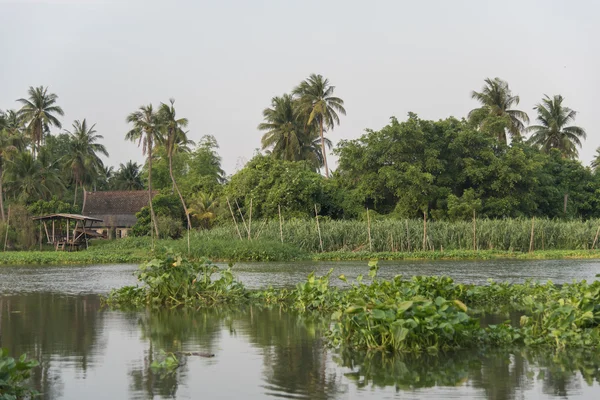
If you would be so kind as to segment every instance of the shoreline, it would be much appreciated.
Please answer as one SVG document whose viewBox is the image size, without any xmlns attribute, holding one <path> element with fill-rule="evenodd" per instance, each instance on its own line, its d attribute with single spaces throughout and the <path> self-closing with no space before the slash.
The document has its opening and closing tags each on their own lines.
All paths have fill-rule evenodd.
<svg viewBox="0 0 600 400">
<path fill-rule="evenodd" d="M 304 257 L 298 257 L 294 259 L 278 260 L 267 259 L 263 260 L 239 259 L 231 259 L 206 256 L 192 257 L 196 260 L 207 259 L 217 262 L 265 262 L 269 263 L 280 262 L 309 261 L 366 261 L 370 260 L 393 261 L 435 261 L 452 260 L 459 261 L 516 260 L 549 260 L 572 259 L 600 259 L 600 250 L 543 250 L 531 252 L 519 252 L 488 250 L 454 250 L 450 251 L 392 252 L 357 252 L 343 251 L 320 253 L 309 253 Z M 153 254 L 136 248 L 136 251 L 113 251 L 109 252 L 92 250 L 76 252 L 35 251 L 20 251 L 0 253 L 0 266 L 21 265 L 81 265 L 104 264 L 136 264 L 144 262 L 160 255 L 160 253 Z"/>
</svg>

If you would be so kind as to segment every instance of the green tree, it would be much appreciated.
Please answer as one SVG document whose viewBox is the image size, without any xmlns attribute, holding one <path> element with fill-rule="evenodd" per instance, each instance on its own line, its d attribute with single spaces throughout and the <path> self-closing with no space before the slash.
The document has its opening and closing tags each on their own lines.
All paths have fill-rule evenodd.
<svg viewBox="0 0 600 400">
<path fill-rule="evenodd" d="M 314 124 L 307 125 L 302 120 L 297 101 L 291 95 L 285 94 L 280 97 L 273 97 L 270 108 L 266 108 L 263 112 L 264 123 L 259 124 L 258 129 L 265 132 L 261 141 L 263 150 L 268 150 L 273 157 L 288 161 L 298 161 L 305 160 L 314 165 L 315 169 L 323 167 L 323 156 L 318 141 L 319 137 Z M 326 146 L 331 149 L 331 143 L 330 139 L 325 139 Z"/>
<path fill-rule="evenodd" d="M 325 168 L 325 176 L 329 178 L 329 172 L 326 155 L 324 132 L 325 128 L 333 130 L 334 126 L 340 123 L 338 114 L 346 115 L 343 100 L 333 96 L 335 86 L 330 85 L 329 80 L 320 75 L 313 74 L 299 85 L 292 91 L 299 98 L 299 107 L 302 113 L 307 116 L 305 124 L 309 126 L 314 123 L 319 127 L 323 160 L 323 164 Z"/>
<path fill-rule="evenodd" d="M 163 135 L 165 148 L 166 148 L 169 165 L 169 174 L 174 188 L 178 195 L 185 213 L 187 222 L 188 234 L 191 229 L 191 222 L 187 206 L 177 184 L 176 180 L 173 174 L 173 156 L 175 152 L 181 151 L 185 151 L 189 152 L 188 144 L 194 144 L 187 137 L 187 133 L 182 129 L 188 126 L 188 120 L 185 118 L 177 118 L 174 106 L 174 99 L 170 99 L 170 104 L 161 103 L 158 113 L 158 118 L 162 128 L 164 130 Z M 189 250 L 189 233 L 188 235 L 188 252 Z"/>
<path fill-rule="evenodd" d="M 581 140 L 586 138 L 586 132 L 582 127 L 568 125 L 574 121 L 577 113 L 562 104 L 564 99 L 561 95 L 556 95 L 552 98 L 546 95 L 540 104 L 537 104 L 534 109 L 538 112 L 537 120 L 540 125 L 533 125 L 527 128 L 527 131 L 533 133 L 529 141 L 534 145 L 539 146 L 541 150 L 547 153 L 552 149 L 556 149 L 560 151 L 563 157 L 570 158 L 578 158 L 578 152 L 577 147 L 581 148 L 582 145 Z"/>
<path fill-rule="evenodd" d="M 3 129 L 0 129 L 0 214 L 2 221 L 5 221 L 4 202 L 4 190 L 3 186 L 4 170 L 6 162 L 11 156 L 15 155 L 18 151 L 18 138 L 15 138 L 10 132 L 8 128 L 4 125 Z"/>
<path fill-rule="evenodd" d="M 220 205 L 220 200 L 212 193 L 204 193 L 200 192 L 195 194 L 190 201 L 190 207 L 189 211 L 191 215 L 203 229 L 210 229 L 217 216 Z"/>
<path fill-rule="evenodd" d="M 19 111 L 19 115 L 26 124 L 28 132 L 31 138 L 32 151 L 34 156 L 39 151 L 45 134 L 49 133 L 51 125 L 61 129 L 61 124 L 56 115 L 63 116 L 64 114 L 62 108 L 56 104 L 58 97 L 55 93 L 48 93 L 48 87 L 39 86 L 38 88 L 30 87 L 28 91 L 29 96 L 27 99 L 21 98 L 16 100 L 23 105 Z"/>
<path fill-rule="evenodd" d="M 102 135 L 98 135 L 94 124 L 89 128 L 85 118 L 83 121 L 75 120 L 73 124 L 73 131 L 65 131 L 71 138 L 69 152 L 65 154 L 63 162 L 65 166 L 70 173 L 75 183 L 74 200 L 74 206 L 77 202 L 77 189 L 79 185 L 85 191 L 85 184 L 88 183 L 92 184 L 97 181 L 98 177 L 102 173 L 104 166 L 99 154 L 108 157 L 108 153 L 104 145 L 96 142 L 104 138 Z"/>
<path fill-rule="evenodd" d="M 600 169 L 600 148 L 599 146 L 596 150 L 596 152 L 594 158 L 591 163 L 591 167 L 594 171 L 597 174 Z"/>
<path fill-rule="evenodd" d="M 148 177 L 148 194 L 151 220 L 158 238 L 159 232 L 155 216 L 152 200 L 152 168 L 153 150 L 156 142 L 161 143 L 163 140 L 157 115 L 154 111 L 152 105 L 150 104 L 145 106 L 141 106 L 138 110 L 128 115 L 125 122 L 133 124 L 133 128 L 126 134 L 126 139 L 134 142 L 138 141 L 138 146 L 142 144 L 142 151 L 143 155 L 147 155 Z"/>
<path fill-rule="evenodd" d="M 507 129 L 513 140 L 520 140 L 521 134 L 525 128 L 525 124 L 529 122 L 529 117 L 525 112 L 513 109 L 512 107 L 518 105 L 520 100 L 519 96 L 513 96 L 508 83 L 498 78 L 487 78 L 481 92 L 472 91 L 471 97 L 481 103 L 482 107 L 472 110 L 469 114 L 469 118 L 481 126 L 489 125 L 488 126 L 502 143 L 507 143 L 506 131 Z"/>
<path fill-rule="evenodd" d="M 214 136 L 210 135 L 206 135 L 201 138 L 196 148 L 191 154 L 188 167 L 188 173 L 185 177 L 185 185 L 188 195 L 199 192 L 204 192 L 211 193 L 220 192 L 222 186 L 226 180 L 224 171 L 221 166 L 221 158 L 217 151 L 219 146 Z"/>
<path fill-rule="evenodd" d="M 61 180 L 58 166 L 56 162 L 51 162 L 47 156 L 42 152 L 38 154 L 38 158 L 34 159 L 32 154 L 25 152 L 20 152 L 8 161 L 6 168 L 6 182 L 7 190 L 16 199 L 22 202 L 27 203 L 41 199 L 49 199 L 52 195 L 60 192 L 65 187 Z"/>
<path fill-rule="evenodd" d="M 130 160 L 124 164 L 122 162 L 119 166 L 119 169 L 116 171 L 112 180 L 112 184 L 115 189 L 122 190 L 139 190 L 143 189 L 143 185 L 141 175 L 141 166 L 135 162 Z"/>
</svg>

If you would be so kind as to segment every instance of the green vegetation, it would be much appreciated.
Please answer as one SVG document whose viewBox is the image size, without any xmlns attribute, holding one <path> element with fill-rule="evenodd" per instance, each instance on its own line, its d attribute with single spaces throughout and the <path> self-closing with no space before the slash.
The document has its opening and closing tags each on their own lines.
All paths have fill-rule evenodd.
<svg viewBox="0 0 600 400">
<path fill-rule="evenodd" d="M 0 348 L 0 400 L 17 400 L 31 397 L 37 395 L 35 391 L 25 386 L 25 382 L 29 379 L 32 369 L 38 365 L 37 361 L 28 360 L 25 354 L 16 359 L 10 357 L 7 349 Z"/>
<path fill-rule="evenodd" d="M 17 100 L 21 108 L 0 113 L 0 233 L 8 231 L 7 250 L 30 250 L 39 245 L 40 231 L 36 224 L 24 222 L 31 216 L 58 211 L 80 212 L 83 201 L 82 190 L 147 190 L 149 199 L 154 191 L 161 192 L 139 214 L 132 235 L 178 239 L 189 234 L 188 253 L 195 258 L 204 255 L 225 259 L 243 259 L 232 251 L 199 250 L 194 238 L 231 240 L 244 238 L 286 243 L 304 253 L 331 252 L 383 252 L 396 253 L 489 250 L 518 253 L 534 250 L 585 250 L 594 247 L 600 215 L 600 175 L 596 172 L 599 162 L 593 162 L 594 169 L 582 165 L 577 156 L 586 134 L 584 129 L 574 125 L 576 114 L 561 95 L 545 96 L 535 108 L 538 122 L 530 127 L 527 112 L 516 109 L 521 98 L 500 78 L 486 79 L 482 89 L 471 94 L 479 104 L 464 119 L 424 120 L 412 112 L 404 122 L 392 116 L 389 124 L 378 130 L 368 129 L 360 138 L 332 143 L 328 138 L 346 111 L 334 85 L 322 75 L 312 74 L 287 94 L 272 99 L 257 129 L 262 133 L 262 150 L 229 178 L 221 167 L 218 142 L 213 136 L 204 136 L 196 143 L 190 140 L 189 120 L 176 112 L 175 100 L 143 106 L 125 116 L 129 127 L 123 139 L 137 143 L 146 159 L 142 166 L 130 161 L 121 163 L 118 170 L 105 166 L 101 156 L 109 157 L 94 124 L 84 118 L 73 121 L 73 129 L 52 133 L 51 129 L 62 129 L 60 99 L 46 87 L 30 87 L 27 98 Z M 339 161 L 335 171 L 329 172 L 326 150 L 332 148 Z M 316 214 L 320 220 L 321 236 L 316 231 Z M 266 259 L 253 254 L 245 259 Z M 532 241 L 531 218 L 535 218 Z"/>
<path fill-rule="evenodd" d="M 261 306 L 276 306 L 302 313 L 330 316 L 332 325 L 326 336 L 331 346 L 355 350 L 365 350 L 398 353 L 433 353 L 464 348 L 518 346 L 564 349 L 599 348 L 600 342 L 600 280 L 590 284 L 584 281 L 557 286 L 550 282 L 543 284 L 528 282 L 521 284 L 496 283 L 492 281 L 486 286 L 456 284 L 451 278 L 419 276 L 406 280 L 399 276 L 389 280 L 377 279 L 378 266 L 376 261 L 369 262 L 368 284 L 363 282 L 362 274 L 351 284 L 344 275 L 337 277 L 348 285 L 341 289 L 330 285 L 331 270 L 324 276 L 311 275 L 292 289 L 272 289 L 251 292 L 234 279 L 230 269 L 220 269 L 209 263 L 194 263 L 172 254 L 141 266 L 137 276 L 142 286 L 130 286 L 112 291 L 105 301 L 109 307 L 211 307 L 227 304 L 233 305 L 254 304 Z M 509 321 L 499 324 L 483 326 L 477 316 L 483 312 L 500 314 L 517 311 L 521 316 L 518 325 L 512 325 Z"/>
</svg>

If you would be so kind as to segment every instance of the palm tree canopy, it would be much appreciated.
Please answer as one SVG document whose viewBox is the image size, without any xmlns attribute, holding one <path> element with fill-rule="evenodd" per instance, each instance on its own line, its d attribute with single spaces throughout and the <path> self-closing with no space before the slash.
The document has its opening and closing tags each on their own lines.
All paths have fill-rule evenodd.
<svg viewBox="0 0 600 400">
<path fill-rule="evenodd" d="M 154 111 L 152 104 L 147 104 L 149 105 L 142 106 L 136 111 L 128 115 L 126 119 L 126 123 L 132 123 L 133 127 L 126 135 L 126 140 L 129 140 L 133 142 L 138 142 L 138 145 L 142 145 L 143 156 L 153 147 L 154 143 L 162 143 L 162 136 L 159 127 L 159 120 L 157 115 Z"/>
<path fill-rule="evenodd" d="M 497 77 L 493 79 L 487 78 L 481 92 L 472 91 L 471 97 L 481 103 L 482 107 L 470 111 L 468 115 L 470 119 L 477 119 L 481 126 L 485 121 L 485 117 L 505 117 L 508 131 L 513 139 L 519 139 L 525 128 L 525 124 L 529 124 L 529 118 L 527 113 L 511 108 L 519 104 L 520 100 L 519 96 L 514 96 L 511 91 L 507 82 Z M 497 133 L 499 140 L 506 142 L 506 136 L 504 129 L 500 129 Z"/>
<path fill-rule="evenodd" d="M 194 145 L 194 141 L 187 139 L 187 132 L 182 129 L 188 126 L 188 120 L 185 118 L 177 118 L 176 111 L 174 107 L 175 99 L 170 99 L 169 104 L 161 103 L 157 115 L 158 123 L 163 132 L 164 143 L 168 153 L 173 154 L 177 152 L 190 152 L 191 150 L 190 146 Z"/>
<path fill-rule="evenodd" d="M 124 164 L 121 163 L 118 170 L 114 175 L 112 182 L 114 187 L 119 190 L 139 190 L 143 189 L 143 186 L 141 174 L 141 166 L 135 162 L 131 161 L 131 160 Z"/>
<path fill-rule="evenodd" d="M 23 105 L 19 111 L 19 116 L 26 124 L 33 143 L 36 143 L 39 148 L 43 135 L 49 133 L 50 125 L 61 129 L 62 125 L 56 115 L 64 116 L 62 108 L 56 104 L 58 97 L 55 93 L 48 93 L 48 87 L 38 86 L 40 87 L 30 87 L 28 91 L 29 98 L 21 98 L 16 100 Z"/>
<path fill-rule="evenodd" d="M 98 135 L 95 129 L 95 124 L 89 127 L 85 118 L 82 122 L 78 120 L 74 121 L 72 131 L 65 131 L 70 137 L 70 150 L 69 154 L 65 155 L 64 163 L 66 168 L 70 170 L 76 182 L 83 183 L 91 183 L 102 173 L 104 165 L 98 154 L 108 157 L 108 153 L 104 145 L 97 142 L 104 137 L 102 135 Z"/>
<path fill-rule="evenodd" d="M 298 96 L 300 108 L 307 116 L 306 124 L 310 125 L 315 120 L 319 121 L 322 119 L 324 126 L 329 129 L 333 129 L 335 125 L 339 125 L 340 121 L 338 113 L 346 116 L 346 111 L 344 107 L 344 101 L 338 97 L 334 97 L 335 86 L 330 85 L 329 80 L 320 75 L 313 74 L 294 89 L 293 94 Z"/>
<path fill-rule="evenodd" d="M 591 163 L 591 168 L 595 171 L 593 172 L 598 173 L 600 170 L 600 148 L 599 146 L 596 150 L 596 154 L 595 154 L 594 158 Z"/>
<path fill-rule="evenodd" d="M 582 142 L 587 136 L 585 130 L 580 127 L 569 125 L 574 122 L 576 112 L 563 105 L 564 98 L 560 95 L 556 95 L 552 97 L 545 95 L 544 99 L 534 107 L 538 114 L 536 120 L 539 125 L 533 125 L 527 128 L 527 131 L 533 133 L 529 140 L 534 145 L 539 146 L 542 151 L 547 152 L 554 148 L 559 150 L 564 158 L 577 158 L 578 154 L 577 148 L 581 148 Z"/>
</svg>

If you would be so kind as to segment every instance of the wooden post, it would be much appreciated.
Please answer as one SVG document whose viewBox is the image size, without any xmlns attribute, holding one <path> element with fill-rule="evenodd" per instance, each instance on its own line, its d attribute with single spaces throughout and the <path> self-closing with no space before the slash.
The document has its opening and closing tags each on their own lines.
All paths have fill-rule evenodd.
<svg viewBox="0 0 600 400">
<path fill-rule="evenodd" d="M 227 198 L 227 203 L 229 207 L 236 229 L 237 232 L 240 239 L 241 241 L 242 239 L 242 238 L 237 222 L 235 217 L 228 197 Z"/>
<path fill-rule="evenodd" d="M 565 193 L 564 196 L 564 202 L 563 209 L 564 217 L 566 217 L 567 213 L 568 195 L 568 193 Z"/>
<path fill-rule="evenodd" d="M 42 251 L 42 224 L 40 220 L 39 227 L 39 250 Z"/>
<path fill-rule="evenodd" d="M 369 248 L 370 252 L 372 252 L 372 242 L 370 226 L 370 219 L 369 210 L 367 206 L 366 210 L 367 214 L 368 230 Z"/>
<path fill-rule="evenodd" d="M 534 218 L 536 217 L 532 217 L 531 235 L 530 240 L 529 252 L 533 252 L 534 248 Z"/>
<path fill-rule="evenodd" d="M 52 219 L 52 243 L 54 244 L 56 243 L 55 236 L 55 221 L 56 220 Z"/>
<path fill-rule="evenodd" d="M 281 243 L 283 243 L 283 236 L 282 225 L 282 221 L 281 208 L 279 204 L 278 205 L 279 221 L 280 229 L 280 233 Z"/>
<path fill-rule="evenodd" d="M 8 207 L 8 213 L 6 226 L 6 230 L 4 244 L 4 252 L 6 252 L 7 246 L 8 235 L 9 231 L 10 223 L 10 214 L 11 216 L 10 209 L 10 204 Z M 0 311 L 1 313 L 1 309 Z"/>
<path fill-rule="evenodd" d="M 596 233 L 593 243 L 592 248 L 593 251 L 597 242 L 598 237 L 600 232 L 600 226 L 599 226 Z"/>
<path fill-rule="evenodd" d="M 50 238 L 46 222 L 44 221 L 43 220 L 43 224 L 47 239 L 48 242 L 50 242 Z"/>
<path fill-rule="evenodd" d="M 248 227 L 248 240 L 251 240 L 251 232 L 252 216 L 253 200 L 251 197 L 250 206 L 249 218 Z"/>
<path fill-rule="evenodd" d="M 425 211 L 423 211 L 423 215 L 424 217 L 423 221 L 424 225 L 423 232 L 423 251 L 427 250 L 426 249 L 427 231 L 427 212 Z"/>
<path fill-rule="evenodd" d="M 477 211 L 473 210 L 473 250 L 475 251 L 477 250 L 476 237 L 476 212 Z"/>
<path fill-rule="evenodd" d="M 318 231 L 319 240 L 320 244 L 321 252 L 323 252 L 323 245 L 320 228 L 318 217 L 317 207 L 315 203 L 314 205 L 316 221 L 316 223 Z"/>
</svg>

